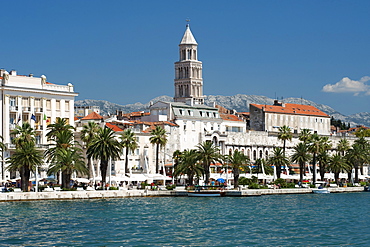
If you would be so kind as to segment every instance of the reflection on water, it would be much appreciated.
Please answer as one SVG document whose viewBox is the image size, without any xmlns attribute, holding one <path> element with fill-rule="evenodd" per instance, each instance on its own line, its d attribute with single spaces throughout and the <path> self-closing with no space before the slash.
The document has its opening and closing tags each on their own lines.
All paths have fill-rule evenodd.
<svg viewBox="0 0 370 247">
<path fill-rule="evenodd" d="M 0 203 L 0 240 L 1 246 L 251 246 L 334 246 L 345 245 L 368 246 L 370 242 L 369 225 L 370 220 L 368 203 L 370 199 L 370 193 L 355 193 L 333 194 L 320 194 L 301 195 L 282 195 L 236 198 L 229 197 L 213 198 L 175 197 L 159 198 L 132 198 L 101 200 L 41 201 L 29 202 L 12 202 Z"/>
</svg>

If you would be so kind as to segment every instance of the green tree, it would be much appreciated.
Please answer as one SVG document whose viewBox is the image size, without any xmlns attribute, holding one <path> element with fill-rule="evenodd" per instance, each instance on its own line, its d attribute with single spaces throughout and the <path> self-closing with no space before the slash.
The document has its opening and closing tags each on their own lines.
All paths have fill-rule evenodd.
<svg viewBox="0 0 370 247">
<path fill-rule="evenodd" d="M 61 148 L 56 150 L 53 158 L 51 161 L 50 166 L 48 171 L 48 175 L 55 174 L 61 171 L 62 173 L 62 188 L 70 188 L 71 175 L 76 172 L 87 175 L 89 171 L 85 164 L 81 149 L 74 147 L 76 148 Z"/>
<path fill-rule="evenodd" d="M 292 137 L 291 127 L 285 125 L 280 127 L 279 128 L 278 139 L 283 141 L 283 155 L 286 156 L 285 153 L 286 155 L 285 149 L 286 151 L 286 141 L 291 141 Z M 277 174 L 280 174 L 281 172 L 281 167 L 277 167 Z"/>
<path fill-rule="evenodd" d="M 294 152 L 292 156 L 291 157 L 292 162 L 296 162 L 299 164 L 300 174 L 300 180 L 302 183 L 305 170 L 305 164 L 310 161 L 311 157 L 309 153 L 307 144 L 303 143 L 298 143 L 294 148 Z"/>
<path fill-rule="evenodd" d="M 92 121 L 89 121 L 87 125 L 84 125 L 82 130 L 81 131 L 81 139 L 84 143 L 84 150 L 86 154 L 87 150 L 87 149 L 90 144 L 97 134 L 97 133 L 99 129 L 99 125 L 96 123 Z M 87 159 L 87 166 L 89 170 L 88 178 L 90 178 L 93 170 L 94 169 L 92 163 L 91 164 L 91 159 Z"/>
<path fill-rule="evenodd" d="M 218 147 L 214 145 L 214 143 L 210 141 L 204 141 L 204 142 L 197 145 L 198 152 L 199 158 L 203 167 L 204 172 L 205 176 L 205 184 L 209 184 L 210 172 L 210 166 L 213 162 L 214 165 L 217 161 L 218 162 L 222 163 L 223 158 Z"/>
<path fill-rule="evenodd" d="M 35 143 L 35 137 L 34 137 L 36 134 L 34 130 L 28 122 L 23 122 L 21 126 L 17 125 L 15 129 L 9 134 L 14 135 L 15 135 L 15 139 L 14 137 L 12 141 L 16 146 L 16 148 L 20 148 L 24 143 Z"/>
<path fill-rule="evenodd" d="M 199 178 L 203 173 L 203 168 L 198 162 L 198 158 L 199 158 L 197 150 L 193 149 L 189 150 L 188 149 L 183 151 L 179 157 L 178 161 L 178 165 L 175 168 L 174 173 L 174 177 L 177 177 L 182 174 L 186 174 L 188 178 L 189 184 L 189 185 L 193 185 L 194 183 L 194 176 L 199 179 Z"/>
<path fill-rule="evenodd" d="M 30 175 L 31 171 L 35 171 L 36 167 L 40 167 L 43 163 L 43 159 L 42 152 L 36 149 L 34 142 L 30 141 L 30 142 L 26 141 L 22 143 L 18 143 L 19 147 L 15 151 L 12 156 L 7 159 L 7 164 L 10 165 L 6 168 L 10 171 L 19 171 L 21 178 L 21 187 L 22 191 L 27 192 L 29 191 L 29 183 Z"/>
<path fill-rule="evenodd" d="M 288 166 L 289 164 L 289 159 L 284 155 L 283 150 L 282 148 L 278 147 L 274 147 L 273 151 L 273 155 L 268 159 L 268 163 L 275 166 L 277 171 L 277 178 L 280 178 L 281 174 L 282 166 Z"/>
<path fill-rule="evenodd" d="M 338 184 L 339 182 L 339 176 L 340 172 L 346 172 L 351 171 L 351 166 L 346 162 L 345 157 L 344 157 L 339 154 L 336 154 L 331 157 L 328 168 L 330 171 L 334 173 L 334 178 L 336 183 Z"/>
<path fill-rule="evenodd" d="M 260 158 L 256 160 L 254 164 L 254 168 L 252 169 L 252 173 L 257 173 L 257 177 L 258 175 L 258 173 L 263 173 L 263 169 L 266 175 L 273 175 L 274 171 L 272 167 L 268 165 L 265 159 L 261 158 Z"/>
<path fill-rule="evenodd" d="M 128 164 L 128 159 L 129 151 L 133 152 L 137 149 L 138 145 L 136 137 L 134 132 L 130 129 L 126 129 L 122 134 L 120 138 L 121 138 L 121 144 L 125 149 L 125 173 L 129 173 Z"/>
<path fill-rule="evenodd" d="M 316 181 L 316 170 L 317 156 L 322 150 L 322 141 L 319 135 L 315 133 L 315 134 L 312 135 L 310 139 L 310 143 L 308 144 L 308 148 L 310 152 L 313 156 L 312 162 L 313 168 L 313 183 L 317 182 Z"/>
<path fill-rule="evenodd" d="M 74 127 L 68 124 L 67 125 L 67 120 L 63 118 L 57 118 L 55 122 L 53 124 L 49 124 L 47 127 L 48 131 L 49 130 L 46 136 L 49 140 L 51 140 L 55 139 L 55 135 L 61 131 L 64 130 L 70 130 L 70 131 L 74 130 Z"/>
<path fill-rule="evenodd" d="M 320 151 L 317 156 L 317 158 L 319 166 L 320 175 L 321 181 L 324 181 L 324 176 L 327 169 L 326 170 L 328 162 L 329 164 L 330 157 L 328 154 L 328 150 L 331 149 L 331 145 L 329 140 L 328 137 L 324 136 L 326 137 L 320 137 L 320 147 L 321 147 Z"/>
<path fill-rule="evenodd" d="M 233 154 L 231 155 L 227 155 L 226 158 L 227 163 L 232 169 L 234 176 L 234 187 L 235 189 L 239 187 L 239 178 L 241 169 L 246 169 L 248 165 L 249 159 L 246 155 L 241 152 L 237 151 L 239 150 L 234 150 Z"/>
<path fill-rule="evenodd" d="M 151 131 L 151 136 L 149 140 L 151 144 L 156 145 L 156 173 L 159 173 L 159 152 L 160 148 L 166 145 L 167 141 L 167 137 L 165 129 L 160 126 L 156 126 L 156 128 L 155 129 Z"/>
<path fill-rule="evenodd" d="M 341 156 L 345 156 L 346 152 L 350 149 L 350 145 L 348 140 L 346 139 L 341 139 L 338 144 L 336 149 L 339 154 L 341 154 Z"/>
<path fill-rule="evenodd" d="M 66 121 L 58 121 L 58 125 L 48 126 L 49 131 L 47 134 L 49 140 L 53 142 L 53 145 L 44 153 L 47 160 L 50 163 L 48 171 L 48 175 L 54 174 L 58 174 L 60 171 L 62 175 L 62 188 L 70 188 L 70 182 L 71 176 L 73 172 L 78 172 L 82 174 L 88 174 L 88 169 L 85 165 L 82 153 L 82 151 L 78 142 L 74 140 L 74 136 L 73 127 L 67 124 Z M 63 123 L 66 126 L 62 126 Z"/>
<path fill-rule="evenodd" d="M 302 129 L 302 130 L 299 135 L 299 140 L 306 144 L 307 142 L 308 144 L 310 140 L 312 135 L 311 131 L 308 129 Z"/>
<path fill-rule="evenodd" d="M 102 177 L 102 182 L 103 186 L 105 185 L 108 165 L 109 159 L 115 160 L 119 158 L 121 153 L 121 144 L 115 139 L 114 135 L 114 131 L 107 127 L 99 128 L 98 132 L 96 136 L 88 147 L 87 151 L 87 155 L 88 159 L 92 158 L 96 160 L 100 160 L 100 169 Z"/>
<path fill-rule="evenodd" d="M 354 182 L 357 183 L 359 182 L 358 170 L 364 163 L 368 163 L 369 161 L 369 149 L 364 149 L 363 144 L 362 144 L 356 140 L 351 149 L 347 152 L 346 159 L 349 164 L 353 167 L 355 171 L 355 175 Z M 349 177 L 351 176 L 349 171 Z"/>
</svg>

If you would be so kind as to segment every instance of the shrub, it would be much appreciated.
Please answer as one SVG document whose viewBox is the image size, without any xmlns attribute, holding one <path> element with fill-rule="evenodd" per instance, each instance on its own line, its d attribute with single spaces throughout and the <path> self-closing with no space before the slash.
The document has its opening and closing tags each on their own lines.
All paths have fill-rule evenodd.
<svg viewBox="0 0 370 247">
<path fill-rule="evenodd" d="M 109 187 L 109 190 L 118 190 L 120 188 L 116 187 Z"/>
<path fill-rule="evenodd" d="M 360 182 L 361 187 L 362 186 L 366 186 L 367 184 L 367 182 Z"/>
<path fill-rule="evenodd" d="M 74 188 L 62 188 L 62 191 L 75 191 L 78 189 Z"/>
<path fill-rule="evenodd" d="M 286 189 L 287 188 L 295 188 L 295 183 L 287 183 Z"/>
<path fill-rule="evenodd" d="M 168 190 L 172 190 L 177 187 L 176 186 L 175 184 L 174 184 L 172 185 L 167 185 L 166 188 Z"/>
<path fill-rule="evenodd" d="M 275 180 L 274 183 L 275 185 L 279 185 L 280 183 L 281 188 L 287 188 L 287 184 L 285 180 L 281 178 L 279 178 Z"/>
<path fill-rule="evenodd" d="M 261 187 L 256 183 L 252 183 L 247 187 L 250 189 L 258 189 Z"/>
</svg>

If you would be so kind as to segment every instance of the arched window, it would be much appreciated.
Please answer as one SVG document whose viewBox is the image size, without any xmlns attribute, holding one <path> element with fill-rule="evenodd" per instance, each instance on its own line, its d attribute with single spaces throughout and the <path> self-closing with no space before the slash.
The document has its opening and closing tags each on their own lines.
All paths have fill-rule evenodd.
<svg viewBox="0 0 370 247">
<path fill-rule="evenodd" d="M 268 156 L 268 150 L 266 150 L 265 153 L 266 159 Z"/>
<path fill-rule="evenodd" d="M 259 153 L 259 158 L 263 158 L 263 153 L 261 149 Z"/>
<path fill-rule="evenodd" d="M 229 151 L 229 155 L 232 155 L 232 149 L 230 147 Z"/>
<path fill-rule="evenodd" d="M 253 160 L 256 160 L 257 158 L 257 154 L 255 149 L 253 152 Z"/>
</svg>

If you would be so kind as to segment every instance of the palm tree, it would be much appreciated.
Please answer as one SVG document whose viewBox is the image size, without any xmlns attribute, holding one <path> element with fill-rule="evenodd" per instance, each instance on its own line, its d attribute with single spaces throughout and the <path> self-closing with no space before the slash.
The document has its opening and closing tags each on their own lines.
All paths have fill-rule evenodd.
<svg viewBox="0 0 370 247">
<path fill-rule="evenodd" d="M 61 148 L 56 150 L 48 171 L 48 175 L 55 174 L 60 171 L 62 172 L 62 188 L 70 188 L 70 184 L 71 176 L 73 172 L 77 172 L 88 175 L 89 170 L 85 164 L 83 155 L 82 154 L 82 150 L 78 148 L 69 148 L 65 149 Z"/>
<path fill-rule="evenodd" d="M 340 156 L 345 156 L 345 154 L 350 148 L 349 141 L 346 139 L 341 139 L 338 144 L 337 147 L 337 152 L 342 155 Z"/>
<path fill-rule="evenodd" d="M 209 141 L 204 141 L 204 142 L 197 145 L 199 159 L 201 162 L 204 170 L 205 178 L 205 182 L 206 186 L 209 182 L 210 174 L 210 166 L 212 163 L 221 162 L 222 164 L 222 156 L 219 152 L 219 147 L 215 146 L 213 142 Z"/>
<path fill-rule="evenodd" d="M 281 127 L 279 127 L 279 130 L 278 139 L 283 141 L 283 153 L 285 157 L 286 141 L 289 140 L 289 142 L 292 138 L 292 133 L 290 127 L 289 127 L 285 125 Z"/>
<path fill-rule="evenodd" d="M 49 175 L 54 174 L 61 172 L 62 176 L 62 188 L 70 188 L 70 182 L 71 176 L 73 172 L 79 172 L 82 174 L 88 174 L 88 169 L 85 165 L 82 153 L 82 151 L 79 147 L 79 143 L 74 140 L 74 136 L 73 132 L 69 129 L 65 129 L 61 128 L 53 133 L 53 134 L 50 138 L 55 142 L 53 146 L 46 150 L 44 154 L 50 164 L 48 172 Z"/>
<path fill-rule="evenodd" d="M 357 183 L 359 182 L 358 174 L 358 170 L 361 165 L 369 161 L 369 151 L 365 149 L 363 149 L 362 145 L 358 143 L 354 143 L 352 146 L 352 148 L 347 152 L 346 159 L 348 162 L 348 163 L 352 164 L 352 165 L 355 170 L 355 175 L 354 182 Z"/>
<path fill-rule="evenodd" d="M 188 176 L 189 184 L 189 185 L 193 185 L 194 183 L 194 176 L 198 178 L 203 174 L 203 170 L 202 166 L 198 163 L 198 155 L 197 150 L 193 149 L 189 150 L 184 150 L 180 156 L 178 162 L 179 160 L 179 162 L 174 171 L 174 177 L 177 177 L 182 174 L 186 174 Z"/>
<path fill-rule="evenodd" d="M 235 189 L 239 187 L 239 180 L 240 170 L 246 168 L 249 161 L 249 159 L 244 153 L 237 151 L 239 150 L 234 150 L 233 154 L 232 155 L 228 155 L 227 154 L 226 159 L 228 163 L 228 166 L 231 166 L 234 176 L 234 187 Z"/>
<path fill-rule="evenodd" d="M 19 147 L 15 151 L 13 155 L 7 159 L 7 163 L 10 165 L 6 168 L 10 171 L 19 171 L 21 178 L 21 187 L 22 191 L 27 192 L 29 191 L 29 184 L 30 172 L 36 170 L 36 167 L 40 167 L 43 163 L 43 157 L 41 151 L 37 150 L 34 142 L 28 142 L 26 141 L 22 143 L 19 142 Z"/>
<path fill-rule="evenodd" d="M 134 133 L 131 129 L 126 129 L 122 134 L 120 138 L 121 138 L 121 145 L 126 149 L 125 156 L 125 173 L 129 173 L 128 164 L 128 159 L 129 151 L 134 152 L 138 146 L 137 140 Z"/>
<path fill-rule="evenodd" d="M 294 152 L 292 156 L 291 157 L 292 162 L 296 162 L 299 164 L 300 174 L 300 181 L 302 184 L 304 174 L 305 172 L 305 165 L 311 158 L 311 157 L 308 150 L 308 146 L 304 143 L 298 143 L 294 148 Z"/>
<path fill-rule="evenodd" d="M 55 138 L 56 133 L 57 133 L 63 130 L 70 130 L 70 131 L 74 130 L 74 127 L 68 124 L 67 125 L 67 120 L 63 118 L 57 118 L 54 124 L 51 124 L 47 126 L 47 128 L 49 131 L 46 135 L 47 138 L 53 140 L 53 138 Z"/>
<path fill-rule="evenodd" d="M 312 135 L 310 139 L 310 143 L 308 145 L 309 152 L 313 154 L 313 158 L 312 162 L 313 168 L 313 184 L 315 184 L 316 180 L 316 164 L 317 154 L 321 152 L 322 148 L 322 141 L 319 135 L 315 133 L 315 134 Z"/>
<path fill-rule="evenodd" d="M 310 130 L 308 129 L 302 129 L 302 130 L 299 135 L 299 140 L 303 142 L 304 143 L 309 143 L 311 136 L 312 135 Z"/>
<path fill-rule="evenodd" d="M 180 158 L 182 154 L 183 153 L 179 150 L 175 150 L 172 156 L 173 162 L 174 163 L 173 166 L 173 170 L 175 170 L 179 163 Z M 173 177 L 173 174 L 172 175 Z"/>
<path fill-rule="evenodd" d="M 96 123 L 92 121 L 89 121 L 87 125 L 84 125 L 82 130 L 81 131 L 81 139 L 85 144 L 84 148 L 86 153 L 87 148 L 95 137 L 99 129 L 99 125 Z M 87 166 L 89 170 L 88 178 L 92 177 L 91 176 L 91 174 L 94 168 L 93 168 L 91 163 L 91 159 L 87 159 Z"/>
<path fill-rule="evenodd" d="M 286 166 L 289 165 L 289 159 L 284 155 L 283 150 L 282 148 L 278 147 L 274 147 L 273 151 L 273 155 L 269 158 L 268 163 L 273 165 L 276 167 L 277 173 L 277 178 L 280 178 L 281 174 L 281 170 L 282 166 Z"/>
<path fill-rule="evenodd" d="M 159 152 L 160 148 L 166 145 L 167 141 L 167 137 L 165 129 L 164 129 L 160 126 L 156 126 L 156 128 L 150 132 L 152 136 L 149 138 L 151 144 L 156 145 L 156 173 L 159 173 Z"/>
<path fill-rule="evenodd" d="M 103 127 L 105 128 L 100 128 L 96 136 L 92 141 L 87 150 L 87 155 L 88 159 L 92 158 L 100 161 L 100 167 L 103 187 L 105 185 L 108 165 L 110 159 L 114 160 L 120 158 L 121 148 L 121 144 L 115 139 L 113 130 L 107 127 Z"/>
<path fill-rule="evenodd" d="M 320 177 L 321 181 L 324 181 L 324 177 L 325 173 L 327 170 L 327 165 L 328 165 L 330 161 L 330 157 L 326 150 L 321 150 L 321 151 L 317 156 L 318 163 L 319 165 L 319 169 Z"/>
<path fill-rule="evenodd" d="M 34 130 L 28 122 L 23 122 L 21 126 L 18 126 L 17 124 L 16 128 L 9 134 L 17 136 L 11 141 L 16 145 L 16 148 L 18 148 L 27 142 L 31 142 L 34 143 L 35 141 L 35 137 L 34 137 L 36 134 Z"/>
<path fill-rule="evenodd" d="M 350 171 L 351 170 L 351 166 L 346 162 L 345 157 L 344 157 L 339 154 L 336 154 L 331 157 L 328 168 L 330 171 L 334 173 L 334 178 L 336 183 L 338 184 L 339 180 L 339 176 L 340 172 Z"/>
<path fill-rule="evenodd" d="M 360 163 L 360 166 L 361 174 L 364 175 L 363 167 L 364 163 L 368 163 L 369 162 L 370 150 L 370 146 L 368 141 L 363 137 L 360 138 L 354 141 L 354 143 L 359 145 L 362 149 L 365 155 L 365 159 Z"/>
</svg>

